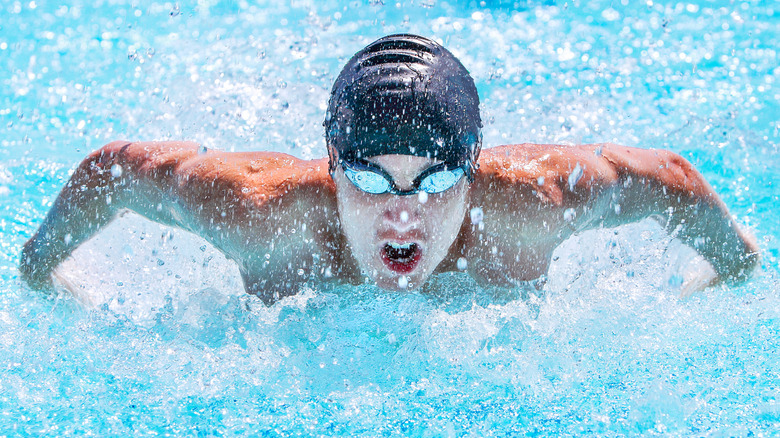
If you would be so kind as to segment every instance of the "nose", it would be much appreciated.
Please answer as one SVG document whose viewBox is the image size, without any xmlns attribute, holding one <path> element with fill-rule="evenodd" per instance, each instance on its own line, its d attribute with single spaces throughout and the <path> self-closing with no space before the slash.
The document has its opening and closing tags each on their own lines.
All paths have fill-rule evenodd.
<svg viewBox="0 0 780 438">
<path fill-rule="evenodd" d="M 420 204 L 416 196 L 391 196 L 385 206 L 383 217 L 386 222 L 395 228 L 400 231 L 404 231 L 418 225 L 421 213 Z"/>
</svg>

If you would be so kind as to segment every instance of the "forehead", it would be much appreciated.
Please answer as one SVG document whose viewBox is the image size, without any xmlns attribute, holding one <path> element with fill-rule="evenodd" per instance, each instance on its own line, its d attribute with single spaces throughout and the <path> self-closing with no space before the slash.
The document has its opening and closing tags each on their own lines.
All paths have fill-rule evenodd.
<svg viewBox="0 0 780 438">
<path fill-rule="evenodd" d="M 414 179 L 418 174 L 432 166 L 442 162 L 431 158 L 409 155 L 387 154 L 366 158 L 367 161 L 380 166 L 389 174 L 394 177 L 412 177 L 409 179 Z"/>
</svg>

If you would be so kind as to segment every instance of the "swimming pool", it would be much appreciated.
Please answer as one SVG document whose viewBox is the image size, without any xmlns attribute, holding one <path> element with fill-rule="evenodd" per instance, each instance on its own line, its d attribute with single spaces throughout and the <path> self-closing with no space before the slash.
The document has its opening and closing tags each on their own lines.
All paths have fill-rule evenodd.
<svg viewBox="0 0 780 438">
<path fill-rule="evenodd" d="M 9 2 L 1 6 L 0 59 L 3 67 L 0 136 L 0 282 L 0 435 L 353 435 L 471 436 L 496 435 L 770 435 L 780 425 L 780 331 L 778 189 L 780 118 L 779 15 L 773 2 L 557 1 L 354 1 L 349 3 L 297 1 L 282 5 L 210 1 L 147 4 L 119 0 L 87 3 Z M 69 297 L 49 297 L 32 292 L 17 279 L 18 254 L 72 170 L 86 153 L 114 139 L 191 139 L 226 150 L 277 150 L 308 158 L 325 155 L 321 124 L 331 83 L 348 57 L 379 35 L 406 31 L 431 36 L 443 42 L 471 70 L 482 98 L 485 144 L 612 141 L 634 146 L 668 148 L 685 156 L 703 172 L 740 222 L 753 227 L 763 249 L 763 265 L 745 285 L 716 288 L 679 300 L 679 277 L 692 253 L 648 222 L 581 235 L 560 247 L 544 288 L 507 291 L 477 288 L 463 275 L 439 276 L 427 293 L 391 294 L 369 286 L 308 289 L 269 308 L 243 293 L 237 269 L 203 242 L 178 230 L 162 228 L 128 214 L 77 252 L 67 271 L 91 307 Z"/>
</svg>

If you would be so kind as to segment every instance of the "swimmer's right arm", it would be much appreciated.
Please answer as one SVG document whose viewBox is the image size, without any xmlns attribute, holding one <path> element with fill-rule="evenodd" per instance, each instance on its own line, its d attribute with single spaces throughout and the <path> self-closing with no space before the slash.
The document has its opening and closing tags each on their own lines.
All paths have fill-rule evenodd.
<svg viewBox="0 0 780 438">
<path fill-rule="evenodd" d="M 247 279 L 264 278 L 268 270 L 265 255 L 273 252 L 275 260 L 284 260 L 277 272 L 267 275 L 284 285 L 287 280 L 287 261 L 299 260 L 295 252 L 287 249 L 300 246 L 309 255 L 321 246 L 319 242 L 332 242 L 336 233 L 329 224 L 336 223 L 335 189 L 327 171 L 327 159 L 301 160 L 286 154 L 270 152 L 224 152 L 204 149 L 191 142 L 114 142 L 89 155 L 78 167 L 55 201 L 39 229 L 23 247 L 20 264 L 21 277 L 32 287 L 41 290 L 52 289 L 51 272 L 80 245 L 106 226 L 121 210 L 128 209 L 158 223 L 178 227 L 203 237 L 229 258 L 235 259 Z M 307 224 L 309 233 L 295 232 L 302 224 Z"/>
<path fill-rule="evenodd" d="M 78 167 L 55 201 L 40 227 L 23 247 L 20 263 L 20 275 L 33 289 L 48 290 L 52 288 L 51 273 L 76 248 L 95 234 L 110 222 L 121 209 L 128 208 L 158 222 L 173 225 L 182 225 L 169 208 L 161 208 L 166 202 L 166 185 L 170 183 L 176 165 L 189 158 L 197 155 L 197 145 L 193 143 L 174 142 L 134 143 L 124 142 L 113 142 L 89 155 Z"/>
</svg>

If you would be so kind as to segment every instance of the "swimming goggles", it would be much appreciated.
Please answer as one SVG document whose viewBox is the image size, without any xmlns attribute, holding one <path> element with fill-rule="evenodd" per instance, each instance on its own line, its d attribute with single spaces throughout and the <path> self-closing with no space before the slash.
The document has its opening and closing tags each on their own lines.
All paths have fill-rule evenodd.
<svg viewBox="0 0 780 438">
<path fill-rule="evenodd" d="M 416 194 L 421 191 L 431 194 L 443 192 L 455 186 L 465 174 L 463 168 L 447 169 L 447 163 L 442 163 L 428 168 L 415 178 L 412 184 L 412 188 L 408 190 L 399 190 L 392 177 L 383 169 L 379 166 L 369 162 L 359 162 L 349 163 L 341 160 L 341 164 L 348 179 L 360 190 L 372 194 L 379 194 L 390 193 L 396 195 L 409 195 Z"/>
</svg>

